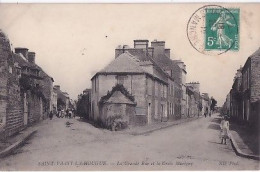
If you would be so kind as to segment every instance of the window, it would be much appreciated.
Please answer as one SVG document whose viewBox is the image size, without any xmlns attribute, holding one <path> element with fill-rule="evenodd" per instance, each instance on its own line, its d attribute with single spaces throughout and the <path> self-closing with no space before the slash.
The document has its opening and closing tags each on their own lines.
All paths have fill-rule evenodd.
<svg viewBox="0 0 260 172">
<path fill-rule="evenodd" d="M 9 73 L 13 74 L 12 73 L 12 68 L 13 67 L 9 66 Z"/>
<path fill-rule="evenodd" d="M 161 97 L 164 97 L 164 87 L 161 83 L 159 86 L 159 88 L 161 92 Z"/>
<path fill-rule="evenodd" d="M 136 111 L 136 115 L 146 115 L 146 112 L 145 114 L 146 110 L 147 109 L 140 107 L 136 107 L 135 110 Z"/>
</svg>

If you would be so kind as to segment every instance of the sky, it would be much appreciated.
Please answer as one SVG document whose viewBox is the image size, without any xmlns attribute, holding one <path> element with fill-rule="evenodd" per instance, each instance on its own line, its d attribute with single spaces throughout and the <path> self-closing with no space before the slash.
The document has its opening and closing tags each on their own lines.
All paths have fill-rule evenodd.
<svg viewBox="0 0 260 172">
<path fill-rule="evenodd" d="M 206 4 L 181 4 L 176 4 L 0 4 L 0 27 L 8 36 L 13 47 L 25 47 L 32 51 L 36 52 L 36 63 L 44 69 L 48 74 L 54 78 L 54 84 L 60 85 L 62 90 L 68 92 L 72 99 L 76 99 L 79 94 L 86 88 L 91 88 L 91 77 L 114 59 L 115 48 L 119 45 L 125 44 L 133 47 L 133 40 L 138 39 L 147 39 L 151 42 L 155 39 L 166 42 L 166 48 L 171 48 L 171 59 L 181 59 L 186 64 L 187 76 L 187 82 L 200 82 L 200 92 L 207 92 L 217 100 L 220 107 L 223 104 L 230 89 L 233 83 L 233 79 L 237 69 L 244 64 L 248 57 L 260 47 L 260 25 L 259 21 L 260 15 L 259 4 L 219 4 L 226 8 L 240 8 L 240 49 L 236 52 L 229 51 L 221 55 L 205 55 L 195 50 L 191 45 L 187 37 L 186 27 L 190 17 L 196 10 Z"/>
</svg>

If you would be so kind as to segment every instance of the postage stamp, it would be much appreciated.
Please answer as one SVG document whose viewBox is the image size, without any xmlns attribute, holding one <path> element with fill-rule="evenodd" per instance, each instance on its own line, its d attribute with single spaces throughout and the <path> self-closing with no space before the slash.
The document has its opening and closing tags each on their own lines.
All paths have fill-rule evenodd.
<svg viewBox="0 0 260 172">
<path fill-rule="evenodd" d="M 188 22 L 187 27 L 187 36 L 192 46 L 198 51 L 204 54 L 211 55 L 219 55 L 224 53 L 228 51 L 239 51 L 239 32 L 240 8 L 225 8 L 221 6 L 217 5 L 207 5 L 200 8 L 192 14 Z"/>
<path fill-rule="evenodd" d="M 205 49 L 208 50 L 224 50 L 228 49 L 231 50 L 239 50 L 239 32 L 237 32 L 237 31 L 239 24 L 239 14 L 240 10 L 238 9 L 224 9 L 206 8 L 205 23 L 206 27 L 205 38 Z"/>
</svg>

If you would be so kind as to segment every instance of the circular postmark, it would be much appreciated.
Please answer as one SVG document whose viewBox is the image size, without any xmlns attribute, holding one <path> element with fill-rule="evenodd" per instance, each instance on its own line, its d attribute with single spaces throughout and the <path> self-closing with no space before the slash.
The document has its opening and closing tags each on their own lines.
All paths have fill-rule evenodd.
<svg viewBox="0 0 260 172">
<path fill-rule="evenodd" d="M 199 52 L 208 55 L 219 55 L 224 53 L 230 50 L 233 51 L 239 51 L 239 9 L 235 8 L 230 8 L 228 9 L 218 5 L 207 5 L 200 8 L 193 13 L 188 22 L 187 27 L 187 36 L 191 45 Z"/>
</svg>

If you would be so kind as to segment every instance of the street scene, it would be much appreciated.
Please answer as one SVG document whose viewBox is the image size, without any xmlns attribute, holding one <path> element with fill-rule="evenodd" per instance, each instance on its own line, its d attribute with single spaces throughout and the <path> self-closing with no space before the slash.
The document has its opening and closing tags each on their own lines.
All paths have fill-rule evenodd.
<svg viewBox="0 0 260 172">
<path fill-rule="evenodd" d="M 89 124 L 76 119 L 70 120 L 71 126 L 67 128 L 65 119 L 60 120 L 56 118 L 51 121 L 44 121 L 38 128 L 38 132 L 21 148 L 15 151 L 10 157 L 2 159 L 0 164 L 2 169 L 11 170 L 18 169 L 23 170 L 27 170 L 29 165 L 31 170 L 59 170 L 98 169 L 106 169 L 111 170 L 116 168 L 121 170 L 130 169 L 134 169 L 141 170 L 146 166 L 150 169 L 159 170 L 165 169 L 168 170 L 172 169 L 181 170 L 200 170 L 198 169 L 211 170 L 215 169 L 222 170 L 229 170 L 233 169 L 242 170 L 253 170 L 259 168 L 259 161 L 244 158 L 237 156 L 233 150 L 230 141 L 225 145 L 219 143 L 219 127 L 220 119 L 219 114 L 215 114 L 210 118 L 200 118 L 196 120 L 146 134 L 136 136 L 123 133 L 118 133 L 96 128 Z M 106 165 L 95 165 L 92 161 L 100 162 L 104 161 Z M 165 165 L 151 165 L 154 162 L 159 162 Z M 143 162 L 149 165 L 141 165 Z M 203 132 L 204 137 L 200 137 Z M 87 138 L 82 136 L 87 134 Z"/>
<path fill-rule="evenodd" d="M 150 170 L 260 170 L 259 142 L 260 88 L 260 53 L 259 26 L 255 24 L 260 13 L 255 8 L 260 5 L 240 4 L 234 8 L 231 4 L 224 7 L 219 5 L 187 4 L 187 10 L 181 15 L 182 21 L 176 17 L 184 3 L 176 6 L 156 5 L 147 6 L 134 4 L 128 5 L 90 5 L 40 4 L 16 5 L 0 4 L 0 32 L 0 170 Z M 154 15 L 153 10 L 160 10 L 168 23 L 164 26 L 159 15 Z M 124 12 L 129 20 L 117 20 L 118 14 Z M 7 15 L 11 20 L 20 16 L 20 21 L 11 23 L 7 20 L 3 20 Z M 176 30 L 167 31 L 173 24 L 168 21 L 177 21 Z M 33 31 L 30 34 L 24 23 Z M 251 14 L 247 11 L 254 11 L 255 15 Z M 43 10 L 38 14 L 37 9 Z M 245 36 L 245 29 L 249 35 Z M 153 25 L 152 29 L 146 27 Z M 134 11 L 134 15 L 129 15 Z"/>
</svg>

